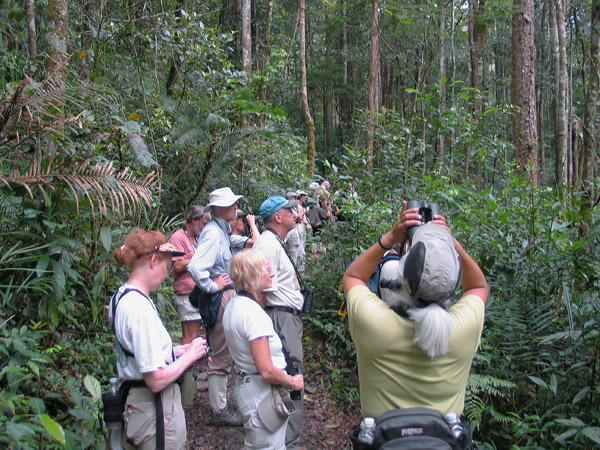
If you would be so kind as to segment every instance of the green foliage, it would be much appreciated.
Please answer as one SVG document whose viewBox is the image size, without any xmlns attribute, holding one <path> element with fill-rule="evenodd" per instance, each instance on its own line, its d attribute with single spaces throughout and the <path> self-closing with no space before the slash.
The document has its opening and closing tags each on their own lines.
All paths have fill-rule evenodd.
<svg viewBox="0 0 600 450">
<path fill-rule="evenodd" d="M 42 342 L 46 333 L 40 329 L 41 323 L 30 327 L 8 328 L 6 321 L 0 328 L 0 388 L 0 443 L 9 448 L 21 449 L 46 448 L 66 448 L 71 449 L 92 448 L 98 439 L 100 388 L 98 381 L 92 375 L 87 375 L 83 381 L 70 375 L 90 372 L 99 363 L 97 353 L 89 353 L 91 363 L 83 366 L 83 358 L 72 366 L 72 356 L 77 351 L 97 351 L 98 346 L 94 343 L 90 348 L 91 342 L 72 341 L 76 345 L 70 345 L 46 347 Z M 83 386 L 91 396 L 84 393 Z M 61 367 L 61 358 L 65 365 Z"/>
</svg>

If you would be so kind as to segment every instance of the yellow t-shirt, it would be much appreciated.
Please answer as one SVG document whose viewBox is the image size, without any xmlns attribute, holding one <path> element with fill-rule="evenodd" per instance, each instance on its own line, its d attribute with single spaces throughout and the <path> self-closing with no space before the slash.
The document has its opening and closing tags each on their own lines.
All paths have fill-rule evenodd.
<svg viewBox="0 0 600 450">
<path fill-rule="evenodd" d="M 454 323 L 447 354 L 432 359 L 413 343 L 414 324 L 393 311 L 365 286 L 355 286 L 348 292 L 347 301 L 350 333 L 356 347 L 359 375 L 361 408 L 363 416 L 377 417 L 391 409 L 421 406 L 437 409 L 443 413 L 456 412 L 459 416 L 463 413 L 465 392 L 472 359 L 478 347 L 483 327 L 485 308 L 484 302 L 479 297 L 471 295 L 461 298 L 450 310 Z"/>
</svg>

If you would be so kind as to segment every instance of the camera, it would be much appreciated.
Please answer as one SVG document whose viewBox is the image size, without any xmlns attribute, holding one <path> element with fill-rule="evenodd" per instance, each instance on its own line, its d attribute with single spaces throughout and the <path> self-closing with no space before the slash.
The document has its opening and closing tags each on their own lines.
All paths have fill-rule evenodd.
<svg viewBox="0 0 600 450">
<path fill-rule="evenodd" d="M 438 204 L 436 203 L 421 202 L 417 200 L 410 200 L 407 204 L 407 209 L 411 209 L 418 208 L 418 212 L 422 217 L 421 224 L 425 224 L 433 220 L 435 215 L 441 215 L 441 210 Z M 408 229 L 407 233 L 409 241 L 411 241 L 417 228 L 413 226 Z"/>
<path fill-rule="evenodd" d="M 292 376 L 296 375 L 302 372 L 300 370 L 300 365 L 299 361 L 298 361 L 293 358 L 291 358 L 287 365 L 286 370 L 287 373 Z M 290 398 L 293 400 L 300 400 L 301 398 L 301 391 L 292 391 L 290 394 Z"/>
</svg>

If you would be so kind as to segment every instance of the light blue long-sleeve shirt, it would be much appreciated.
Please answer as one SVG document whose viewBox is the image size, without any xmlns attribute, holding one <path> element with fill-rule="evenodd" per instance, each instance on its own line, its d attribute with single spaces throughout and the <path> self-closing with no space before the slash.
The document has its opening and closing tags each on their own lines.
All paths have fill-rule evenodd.
<svg viewBox="0 0 600 450">
<path fill-rule="evenodd" d="M 214 217 L 204 228 L 198 240 L 198 245 L 194 254 L 190 262 L 186 268 L 198 286 L 204 291 L 210 293 L 214 293 L 218 291 L 217 284 L 212 279 L 224 273 L 229 273 L 229 267 L 232 256 L 229 237 L 230 227 L 228 223 L 220 218 Z"/>
</svg>

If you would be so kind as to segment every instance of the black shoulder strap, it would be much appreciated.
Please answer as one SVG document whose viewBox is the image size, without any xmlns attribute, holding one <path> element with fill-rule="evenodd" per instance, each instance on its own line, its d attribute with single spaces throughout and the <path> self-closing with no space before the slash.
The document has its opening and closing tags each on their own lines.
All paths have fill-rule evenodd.
<svg viewBox="0 0 600 450">
<path fill-rule="evenodd" d="M 115 319 L 117 307 L 119 303 L 123 296 L 132 291 L 136 292 L 143 296 L 149 301 L 151 300 L 144 294 L 139 290 L 135 288 L 125 288 L 121 295 L 118 295 L 119 291 L 116 292 L 111 299 L 112 321 L 112 326 L 113 332 L 115 336 L 115 340 L 121 348 L 126 356 L 134 358 L 134 354 L 126 349 L 124 347 L 120 342 L 117 337 L 115 329 Z"/>
<path fill-rule="evenodd" d="M 293 260 L 290 256 L 284 244 L 281 240 L 278 234 L 273 230 L 269 228 L 265 228 L 267 230 L 274 234 L 276 238 L 282 247 L 285 253 L 293 267 L 298 279 L 302 293 L 304 293 L 306 289 L 302 278 Z"/>
</svg>

